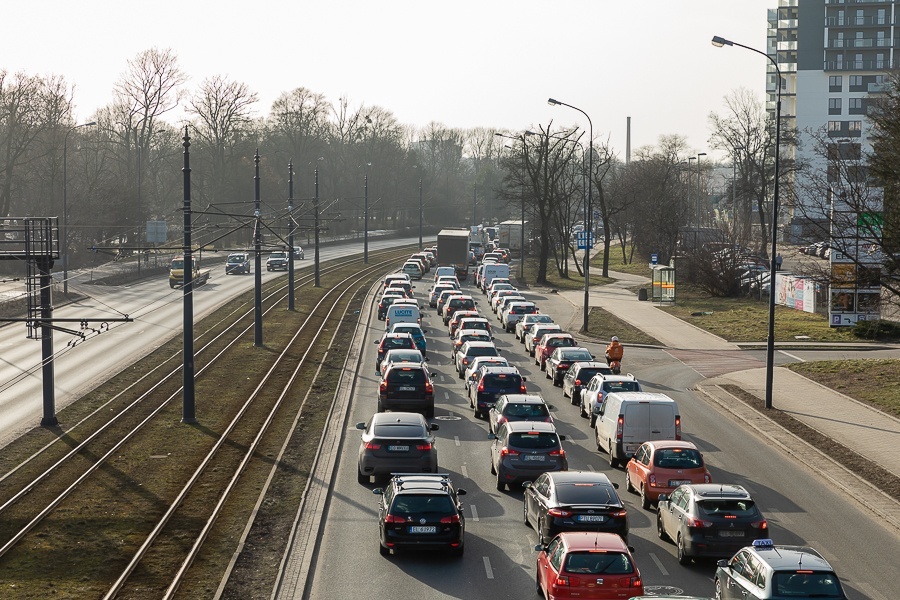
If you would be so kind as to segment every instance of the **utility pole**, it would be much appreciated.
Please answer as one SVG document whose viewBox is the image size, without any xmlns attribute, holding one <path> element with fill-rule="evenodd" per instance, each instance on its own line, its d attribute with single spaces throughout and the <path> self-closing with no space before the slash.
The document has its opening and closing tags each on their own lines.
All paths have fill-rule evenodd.
<svg viewBox="0 0 900 600">
<path fill-rule="evenodd" d="M 315 255 L 314 266 L 314 283 L 315 287 L 320 287 L 320 278 L 319 231 L 319 191 L 318 168 L 316 167 L 314 175 L 315 177 L 314 215 L 314 232 L 315 246 L 314 251 Z"/>
<path fill-rule="evenodd" d="M 255 261 L 255 293 L 254 298 L 255 302 L 254 317 L 254 346 L 259 347 L 263 345 L 263 329 L 261 287 L 262 283 L 261 263 L 261 231 L 260 182 L 259 169 L 260 157 L 257 149 L 254 158 L 255 165 L 254 186 L 254 239 Z M 293 252 L 291 247 L 291 259 Z"/>
<path fill-rule="evenodd" d="M 197 422 L 195 414 L 194 359 L 193 334 L 193 323 L 192 280 L 193 272 L 191 231 L 191 206 L 189 153 L 190 139 L 187 126 L 185 126 L 183 141 L 183 231 L 184 255 L 183 312 L 183 409 L 182 422 L 192 424 Z"/>
<path fill-rule="evenodd" d="M 293 187 L 293 167 L 291 158 L 288 165 L 289 171 L 289 192 L 288 205 L 289 231 L 290 259 L 288 270 L 289 293 L 288 300 L 288 308 L 291 312 L 295 310 L 294 288 L 295 284 L 294 263 L 294 238 L 295 224 L 292 213 L 294 208 Z"/>
<path fill-rule="evenodd" d="M 368 253 L 368 174 L 366 174 L 364 180 L 364 264 L 368 264 L 369 260 Z"/>
</svg>

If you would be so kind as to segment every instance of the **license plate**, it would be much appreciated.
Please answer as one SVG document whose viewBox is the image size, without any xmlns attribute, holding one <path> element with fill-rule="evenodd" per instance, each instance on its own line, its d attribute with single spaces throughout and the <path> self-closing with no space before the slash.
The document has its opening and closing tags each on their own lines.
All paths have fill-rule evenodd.
<svg viewBox="0 0 900 600">
<path fill-rule="evenodd" d="M 735 538 L 744 537 L 745 532 L 740 530 L 719 530 L 719 537 L 728 537 Z"/>
<path fill-rule="evenodd" d="M 495 404 L 496 403 L 485 403 L 485 406 L 490 409 L 490 408 L 494 408 Z"/>
<path fill-rule="evenodd" d="M 629 455 L 633 455 L 638 447 L 635 445 L 626 445 L 625 448 L 625 452 Z"/>
<path fill-rule="evenodd" d="M 437 526 L 410 526 L 407 531 L 411 534 L 433 534 L 437 532 Z"/>
<path fill-rule="evenodd" d="M 399 386 L 398 391 L 414 391 L 417 389 L 413 386 Z"/>
<path fill-rule="evenodd" d="M 669 480 L 669 487 L 676 487 L 682 485 L 691 483 L 691 480 Z"/>
<path fill-rule="evenodd" d="M 544 461 L 546 457 L 544 456 L 546 455 L 524 455 L 524 460 L 527 461 Z"/>
<path fill-rule="evenodd" d="M 405 452 L 409 451 L 410 446 L 406 445 L 390 445 L 392 446 L 388 446 L 388 450 L 392 452 Z"/>
<path fill-rule="evenodd" d="M 577 520 L 581 522 L 605 522 L 607 516 L 601 515 L 577 515 Z"/>
</svg>

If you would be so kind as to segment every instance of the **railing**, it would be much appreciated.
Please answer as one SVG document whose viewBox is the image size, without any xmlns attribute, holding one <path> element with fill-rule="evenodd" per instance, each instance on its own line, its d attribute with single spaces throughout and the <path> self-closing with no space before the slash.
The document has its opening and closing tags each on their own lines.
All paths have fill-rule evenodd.
<svg viewBox="0 0 900 600">
<path fill-rule="evenodd" d="M 825 61 L 823 69 L 826 71 L 865 71 L 886 70 L 892 68 L 892 64 L 890 60 L 866 60 L 862 61 L 845 61 L 841 62 L 833 61 Z"/>
<path fill-rule="evenodd" d="M 838 16 L 834 16 L 830 17 L 826 17 L 826 26 L 843 26 L 866 25 L 889 25 L 890 21 L 888 17 L 872 16 L 855 17 L 851 16 L 846 16 L 842 17 Z"/>
</svg>

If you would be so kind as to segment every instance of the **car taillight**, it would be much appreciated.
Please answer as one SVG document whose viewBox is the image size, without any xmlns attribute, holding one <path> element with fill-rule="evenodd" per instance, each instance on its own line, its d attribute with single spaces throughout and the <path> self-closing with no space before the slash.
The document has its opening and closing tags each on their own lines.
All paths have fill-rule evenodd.
<svg viewBox="0 0 900 600">
<path fill-rule="evenodd" d="M 454 514 L 454 515 L 440 518 L 440 523 L 447 524 L 460 523 L 460 518 L 458 514 Z"/>
<path fill-rule="evenodd" d="M 711 475 L 707 473 L 707 474 L 704 475 L 704 483 L 711 483 L 712 481 Z"/>
<path fill-rule="evenodd" d="M 480 392 L 484 392 L 485 387 L 483 381 L 481 381 L 478 386 L 477 391 Z"/>
<path fill-rule="evenodd" d="M 500 454 L 501 458 L 505 456 L 517 456 L 521 453 L 520 452 L 512 449 L 506 448 L 502 448 Z"/>
<path fill-rule="evenodd" d="M 428 393 L 433 393 L 433 384 L 430 382 L 426 382 L 425 385 L 425 392 Z"/>
<path fill-rule="evenodd" d="M 622 510 L 611 513 L 610 514 L 611 517 L 620 518 L 626 518 L 627 516 L 627 510 L 624 509 Z"/>
<path fill-rule="evenodd" d="M 620 415 L 617 422 L 616 433 L 616 441 L 620 442 L 622 441 L 624 425 L 624 415 Z"/>
<path fill-rule="evenodd" d="M 567 456 L 565 450 L 561 449 L 554 450 L 549 452 L 550 457 L 551 456 L 557 456 L 563 457 Z"/>
<path fill-rule="evenodd" d="M 539 341 L 540 340 L 536 337 L 533 337 L 533 344 L 537 344 Z"/>
<path fill-rule="evenodd" d="M 368 450 L 378 450 L 381 448 L 381 444 L 378 444 L 370 441 L 365 443 L 365 449 Z"/>
<path fill-rule="evenodd" d="M 765 530 L 769 529 L 768 528 L 766 519 L 761 521 L 753 522 L 751 522 L 751 527 L 758 529 Z"/>
<path fill-rule="evenodd" d="M 508 421 L 508 418 L 504 416 L 499 416 L 497 420 L 497 424 L 498 428 L 503 424 Z"/>
<path fill-rule="evenodd" d="M 681 420 L 680 415 L 676 415 L 675 420 L 675 439 L 677 440 L 681 440 Z"/>
<path fill-rule="evenodd" d="M 557 368 L 560 369 L 565 369 L 569 368 L 570 364 L 568 363 L 559 363 Z"/>
<path fill-rule="evenodd" d="M 581 385 L 581 380 L 577 379 L 574 381 L 574 385 L 579 386 Z"/>
<path fill-rule="evenodd" d="M 416 449 L 420 451 L 429 451 L 433 448 L 431 443 L 425 443 L 423 444 L 418 444 L 416 445 Z"/>
<path fill-rule="evenodd" d="M 526 386 L 523 382 L 521 385 L 520 383 L 520 393 L 526 393 Z"/>
<path fill-rule="evenodd" d="M 686 517 L 686 523 L 689 528 L 705 528 L 713 526 L 713 522 L 706 521 L 692 517 Z"/>
<path fill-rule="evenodd" d="M 387 514 L 385 517 L 385 523 L 404 523 L 407 521 L 404 517 L 392 515 L 393 514 Z"/>
<path fill-rule="evenodd" d="M 560 517 L 564 518 L 572 515 L 571 511 L 564 510 L 556 508 L 552 508 L 548 510 L 548 515 L 555 517 Z"/>
<path fill-rule="evenodd" d="M 383 381 L 382 381 L 379 387 L 379 389 L 381 393 L 385 393 L 387 390 L 387 382 Z"/>
<path fill-rule="evenodd" d="M 656 477 L 654 474 L 650 474 L 648 478 L 648 484 L 652 487 L 657 487 L 657 482 Z"/>
<path fill-rule="evenodd" d="M 570 586 L 570 580 L 572 585 L 577 586 L 580 582 L 579 578 L 560 575 L 555 579 L 554 585 L 559 586 Z"/>
<path fill-rule="evenodd" d="M 640 577 L 631 577 L 629 580 L 629 586 L 632 587 L 642 587 L 642 582 Z"/>
<path fill-rule="evenodd" d="M 469 359 L 466 357 L 464 357 L 462 361 L 463 366 L 464 365 L 468 365 L 469 363 Z"/>
</svg>

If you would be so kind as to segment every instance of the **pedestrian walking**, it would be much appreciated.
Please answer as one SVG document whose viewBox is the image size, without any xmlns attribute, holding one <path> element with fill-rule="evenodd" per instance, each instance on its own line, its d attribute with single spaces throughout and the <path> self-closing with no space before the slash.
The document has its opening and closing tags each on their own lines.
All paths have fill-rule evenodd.
<svg viewBox="0 0 900 600">
<path fill-rule="evenodd" d="M 781 271 L 782 267 L 783 258 L 779 252 L 775 258 L 776 271 Z"/>
</svg>

